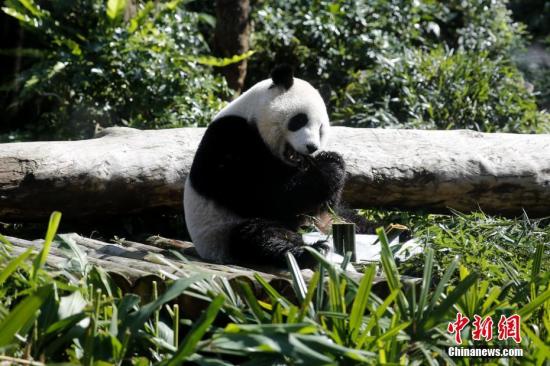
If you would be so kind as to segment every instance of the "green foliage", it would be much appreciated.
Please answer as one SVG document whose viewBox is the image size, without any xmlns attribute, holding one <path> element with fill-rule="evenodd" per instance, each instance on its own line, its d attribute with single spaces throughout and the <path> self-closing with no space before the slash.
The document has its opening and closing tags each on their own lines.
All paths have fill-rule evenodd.
<svg viewBox="0 0 550 366">
<path fill-rule="evenodd" d="M 525 89 L 522 78 L 510 61 L 512 51 L 521 45 L 522 28 L 511 21 L 505 2 L 484 0 L 439 2 L 399 0 L 385 1 L 313 1 L 292 0 L 286 1 L 264 2 L 256 14 L 256 28 L 253 37 L 253 46 L 257 53 L 254 61 L 249 64 L 250 82 L 256 82 L 274 63 L 284 61 L 293 63 L 301 77 L 318 82 L 317 86 L 330 102 L 333 120 L 346 125 L 365 127 L 467 128 L 489 131 L 499 130 L 528 132 L 543 129 L 544 116 L 538 114 L 533 96 Z"/>
<path fill-rule="evenodd" d="M 342 98 L 335 102 L 334 118 L 352 126 L 446 129 L 465 128 L 489 132 L 535 132 L 539 128 L 537 124 L 537 107 L 534 100 L 525 89 L 523 79 L 515 68 L 501 59 L 492 60 L 486 51 L 477 52 L 451 51 L 445 52 L 441 48 L 428 51 L 404 51 L 399 60 L 378 59 L 374 68 L 356 73 L 356 80 L 347 85 L 344 91 L 346 98 Z M 378 102 L 372 102 L 373 95 L 377 98 Z"/>
<path fill-rule="evenodd" d="M 541 240 L 524 267 L 531 269 L 528 275 L 521 271 L 508 274 L 508 279 L 486 279 L 488 272 L 497 270 L 484 268 L 482 272 L 470 270 L 469 258 L 480 254 L 463 249 L 463 258 L 453 255 L 461 250 L 452 247 L 444 254 L 451 262 L 443 263 L 437 237 L 424 233 L 426 245 L 419 281 L 405 280 L 401 275 L 403 266 L 394 260 L 385 231 L 377 229 L 382 248 L 380 270 L 387 279 L 387 295 L 381 298 L 375 282 L 377 267 L 374 263 L 365 268 L 365 274 L 357 281 L 314 250 L 309 249 L 321 266 L 306 283 L 292 255 L 287 254 L 295 295 L 285 297 L 259 275 L 255 275 L 264 295 L 257 299 L 247 280 L 230 285 L 227 279 L 198 274 L 191 276 L 181 272 L 181 278 L 171 282 L 164 293 L 158 294 L 154 282 L 152 301 L 144 305 L 138 296 L 130 294 L 123 295 L 102 269 L 88 266 L 84 253 L 67 241 L 68 265 L 52 274 L 42 261 L 48 250 L 47 245 L 30 265 L 28 250 L 12 260 L 15 249 L 0 235 L 0 327 L 0 359 L 26 362 L 39 359 L 49 363 L 102 364 L 176 365 L 186 362 L 202 365 L 265 364 L 325 364 L 329 365 L 430 364 L 470 365 L 477 361 L 467 358 L 448 358 L 446 348 L 454 345 L 454 338 L 445 330 L 458 311 L 471 318 L 475 315 L 497 317 L 503 314 L 518 313 L 522 318 L 522 342 L 518 346 L 525 350 L 524 358 L 491 359 L 508 364 L 543 364 L 550 359 L 550 278 L 548 268 L 548 245 Z M 179 306 L 171 302 L 184 293 L 205 301 L 208 305 L 198 319 L 180 319 Z M 60 214 L 53 214 L 46 239 L 53 238 Z M 516 346 L 495 339 L 482 346 L 499 348 Z M 462 346 L 480 347 L 480 343 L 465 335 Z M 419 224 L 423 218 L 408 216 L 412 225 Z M 541 227 L 536 227 L 532 235 L 540 235 Z M 523 236 L 518 232 L 508 232 L 512 237 Z M 444 228 L 444 219 L 438 216 L 437 221 Z"/>
<path fill-rule="evenodd" d="M 484 273 L 484 279 L 493 284 L 503 286 L 510 282 L 512 272 L 518 278 L 525 279 L 531 276 L 532 267 L 535 263 L 537 248 L 545 253 L 539 255 L 545 258 L 537 267 L 541 269 L 538 273 L 550 273 L 550 247 L 546 244 L 550 242 L 550 219 L 531 219 L 526 216 L 513 219 L 487 215 L 481 212 L 468 214 L 456 212 L 452 215 L 427 214 L 418 214 L 402 211 L 361 210 L 362 214 L 370 221 L 378 225 L 404 225 L 410 229 L 408 235 L 417 238 L 421 243 L 434 249 L 437 270 L 433 275 L 438 279 L 458 254 L 462 259 L 462 263 L 472 271 Z M 419 269 L 424 261 L 421 257 L 416 261 L 402 263 L 400 268 L 409 275 L 420 276 Z"/>
<path fill-rule="evenodd" d="M 391 0 L 360 1 L 344 0 L 278 0 L 260 1 L 253 6 L 252 50 L 256 53 L 249 63 L 247 85 L 265 78 L 276 63 L 288 62 L 294 65 L 300 77 L 314 82 L 329 103 L 332 120 L 339 124 L 362 127 L 449 128 L 470 128 L 484 131 L 545 132 L 550 130 L 550 116 L 538 111 L 532 93 L 527 90 L 523 79 L 512 61 L 512 56 L 521 46 L 525 28 L 511 20 L 506 0 L 433 1 Z M 6 0 L 4 12 L 18 19 L 34 37 L 32 48 L 16 51 L 28 60 L 34 60 L 31 67 L 18 76 L 18 82 L 4 85 L 4 89 L 21 86 L 18 97 L 8 110 L 7 118 L 15 111 L 35 111 L 29 114 L 31 131 L 20 131 L 20 138 L 56 137 L 61 138 L 90 136 L 98 126 L 123 125 L 151 128 L 206 125 L 221 106 L 229 93 L 221 77 L 213 73 L 213 69 L 249 57 L 253 52 L 224 59 L 214 59 L 203 37 L 211 39 L 212 17 L 206 14 L 190 12 L 184 8 L 184 1 L 156 2 L 139 2 L 135 12 L 124 0 L 62 1 L 39 3 L 32 0 Z M 535 87 L 540 108 L 547 107 L 547 72 L 522 68 Z M 189 5 L 198 10 L 212 12 L 212 1 Z M 513 1 L 512 7 L 517 10 L 519 5 Z"/>
<path fill-rule="evenodd" d="M 30 100 L 41 105 L 41 111 L 36 117 L 39 123 L 33 135 L 56 133 L 57 138 L 91 136 L 97 126 L 125 125 L 150 128 L 206 125 L 222 104 L 221 98 L 228 93 L 221 76 L 212 76 L 211 59 L 203 59 L 211 53 L 198 31 L 199 16 L 184 9 L 180 1 L 140 3 L 132 16 L 124 1 L 85 0 L 45 2 L 42 8 L 32 0 L 8 0 L 3 10 L 20 20 L 25 29 L 33 34 L 40 46 L 41 58 L 19 76 L 22 87 L 17 102 L 12 108 L 27 107 Z M 225 60 L 213 60 L 219 62 L 232 62 Z"/>
</svg>

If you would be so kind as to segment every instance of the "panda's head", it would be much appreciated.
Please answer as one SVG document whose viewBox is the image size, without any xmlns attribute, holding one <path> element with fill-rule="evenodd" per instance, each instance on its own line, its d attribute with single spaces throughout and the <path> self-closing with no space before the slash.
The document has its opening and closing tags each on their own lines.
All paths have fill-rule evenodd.
<svg viewBox="0 0 550 366">
<path fill-rule="evenodd" d="M 273 154 L 289 165 L 299 165 L 305 156 L 312 155 L 326 146 L 329 129 L 329 119 L 324 101 L 319 93 L 312 85 L 305 81 L 294 77 L 290 66 L 282 65 L 275 68 L 271 74 L 271 79 L 264 80 L 255 85 L 225 108 L 218 116 L 231 114 L 244 117 L 256 126 L 262 138 Z"/>
</svg>

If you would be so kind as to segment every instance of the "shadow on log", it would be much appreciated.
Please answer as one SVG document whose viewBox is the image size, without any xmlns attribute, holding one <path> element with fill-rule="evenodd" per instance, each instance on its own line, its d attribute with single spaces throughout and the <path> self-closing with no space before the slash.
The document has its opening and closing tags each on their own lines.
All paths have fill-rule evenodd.
<svg viewBox="0 0 550 366">
<path fill-rule="evenodd" d="M 348 177 L 343 199 L 351 206 L 361 208 L 375 207 L 384 208 L 419 209 L 438 212 L 453 208 L 463 212 L 480 209 L 492 214 L 519 215 L 524 210 L 532 217 L 550 215 L 550 135 L 491 134 L 469 131 L 434 131 L 344 128 L 335 126 L 328 149 L 340 152 L 347 163 Z M 181 212 L 183 184 L 204 129 L 192 128 L 141 131 L 127 128 L 109 128 L 98 138 L 89 140 L 56 142 L 33 142 L 0 144 L 0 219 L 19 221 L 45 220 L 53 210 L 60 210 L 67 219 L 138 213 L 153 209 Z"/>
</svg>

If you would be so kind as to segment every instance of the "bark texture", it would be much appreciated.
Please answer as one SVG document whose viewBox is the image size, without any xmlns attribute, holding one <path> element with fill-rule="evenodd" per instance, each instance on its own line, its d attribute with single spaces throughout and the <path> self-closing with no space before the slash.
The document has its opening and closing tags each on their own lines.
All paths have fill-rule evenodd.
<svg viewBox="0 0 550 366">
<path fill-rule="evenodd" d="M 145 299 L 151 299 L 152 282 L 156 281 L 162 288 L 165 284 L 166 279 L 175 279 L 201 273 L 217 279 L 225 278 L 232 287 L 238 282 L 243 281 L 249 284 L 256 297 L 260 299 L 268 298 L 264 288 L 256 279 L 256 275 L 261 277 L 281 293 L 294 297 L 291 278 L 288 271 L 266 266 L 249 268 L 232 265 L 207 263 L 198 258 L 192 243 L 157 237 L 154 243 L 146 244 L 123 240 L 118 243 L 108 243 L 84 237 L 75 233 L 59 234 L 59 240 L 53 241 L 46 264 L 55 270 L 61 270 L 69 268 L 80 268 L 90 265 L 98 266 L 105 270 L 123 291 L 139 294 Z M 14 237 L 5 237 L 12 245 L 12 255 L 19 255 L 31 247 L 40 250 L 43 245 L 43 240 L 31 241 Z M 192 297 L 182 299 L 186 309 L 197 313 L 204 308 L 204 303 Z M 377 276 L 374 280 L 373 291 L 381 296 L 387 294 L 387 283 L 385 278 Z M 348 276 L 358 282 L 362 279 L 362 274 L 357 272 L 347 272 Z M 401 276 L 404 285 L 418 282 L 417 278 Z M 313 272 L 307 269 L 301 271 L 306 282 L 311 279 Z M 69 248 L 69 244 L 74 248 L 78 248 L 78 255 Z M 175 250 L 181 255 L 174 255 Z"/>
<path fill-rule="evenodd" d="M 250 4 L 249 0 L 216 0 L 216 24 L 214 38 L 214 50 L 217 56 L 228 58 L 245 53 L 249 50 L 250 21 L 249 17 L 250 13 Z M 223 67 L 221 70 L 230 88 L 235 90 L 237 96 L 243 88 L 247 67 L 247 61 L 246 59 L 241 62 Z"/>
<path fill-rule="evenodd" d="M 335 127 L 332 131 L 332 141 L 328 149 L 341 152 L 347 164 L 348 177 L 343 198 L 352 207 L 369 207 L 423 209 L 436 212 L 452 208 L 462 211 L 481 209 L 488 213 L 511 215 L 521 214 L 524 209 L 531 217 L 550 215 L 550 135 L 489 134 L 467 131 L 437 131 L 358 129 Z M 0 220 L 45 220 L 53 210 L 62 211 L 65 218 L 79 218 L 138 213 L 153 209 L 182 211 L 183 184 L 204 129 L 187 128 L 168 130 L 142 131 L 125 128 L 109 128 L 99 138 L 79 141 L 35 142 L 0 144 Z"/>
</svg>

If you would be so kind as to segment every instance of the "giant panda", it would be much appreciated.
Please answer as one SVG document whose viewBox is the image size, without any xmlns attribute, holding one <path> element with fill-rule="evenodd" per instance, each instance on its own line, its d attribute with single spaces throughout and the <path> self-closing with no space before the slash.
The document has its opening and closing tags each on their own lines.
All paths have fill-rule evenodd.
<svg viewBox="0 0 550 366">
<path fill-rule="evenodd" d="M 273 70 L 270 78 L 256 84 L 221 110 L 206 130 L 196 152 L 184 189 L 184 209 L 187 228 L 198 253 L 204 259 L 220 263 L 284 266 L 286 252 L 291 252 L 302 268 L 312 268 L 316 262 L 308 251 L 302 237 L 297 231 L 308 217 L 319 217 L 338 204 L 345 178 L 345 163 L 339 154 L 323 150 L 327 142 L 329 131 L 329 119 L 323 99 L 315 88 L 306 81 L 293 77 L 292 69 L 286 65 L 280 65 Z M 327 250 L 326 242 L 320 241 L 311 245 L 322 252 Z"/>
</svg>

